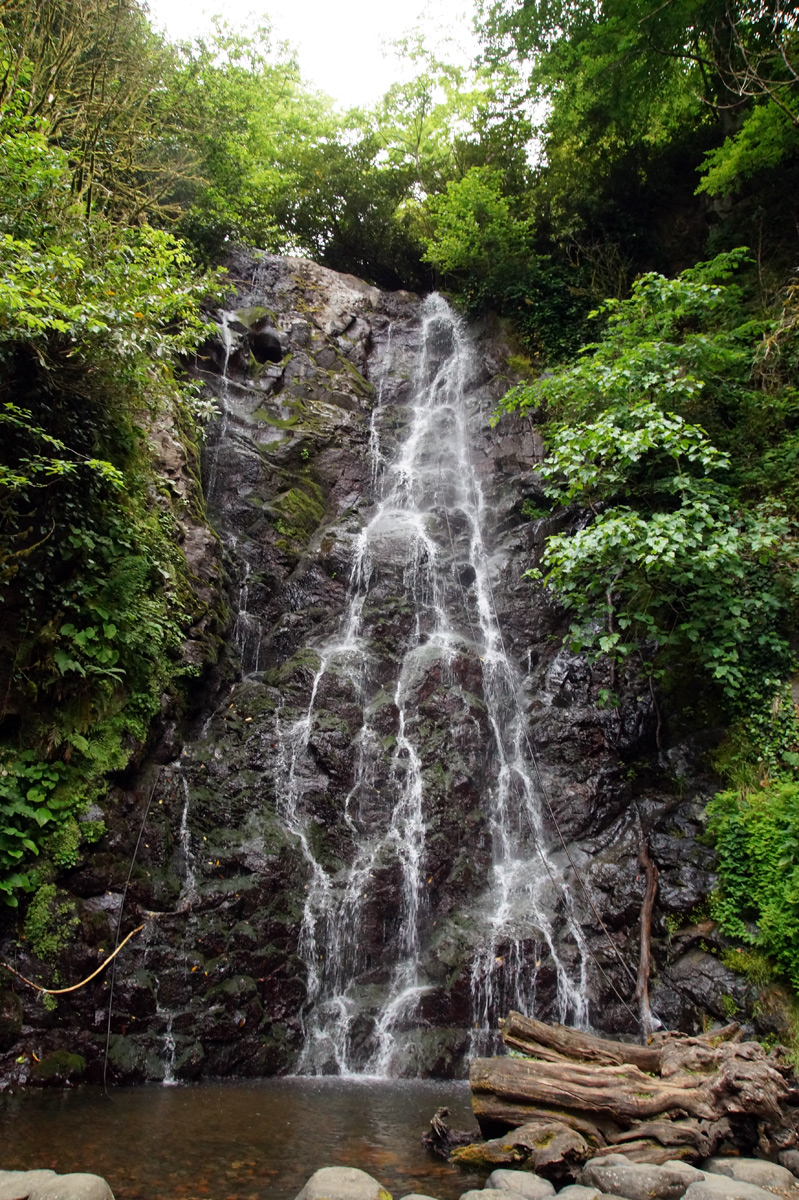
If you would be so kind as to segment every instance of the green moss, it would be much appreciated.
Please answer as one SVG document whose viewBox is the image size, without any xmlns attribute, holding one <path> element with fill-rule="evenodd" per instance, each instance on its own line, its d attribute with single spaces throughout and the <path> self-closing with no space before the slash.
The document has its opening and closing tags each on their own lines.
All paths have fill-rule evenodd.
<svg viewBox="0 0 799 1200">
<path fill-rule="evenodd" d="M 279 520 L 277 527 L 286 537 L 307 538 L 316 530 L 324 514 L 321 489 L 310 480 L 303 480 L 303 487 L 295 486 L 275 497 L 271 506 L 277 512 Z"/>
<path fill-rule="evenodd" d="M 33 1078 L 40 1082 L 49 1082 L 56 1083 L 82 1076 L 85 1072 L 86 1066 L 86 1061 L 81 1055 L 61 1049 L 53 1052 L 34 1064 L 32 1071 Z"/>
<path fill-rule="evenodd" d="M 59 899 L 56 887 L 51 883 L 45 883 L 37 889 L 29 905 L 24 924 L 24 935 L 32 951 L 38 958 L 53 960 L 60 950 L 72 940 L 79 922 L 74 903 L 67 899 Z"/>
<path fill-rule="evenodd" d="M 355 384 L 358 391 L 366 395 L 374 395 L 375 390 L 372 384 L 365 379 L 365 378 L 350 361 L 342 356 L 339 361 L 347 371 Z"/>
<path fill-rule="evenodd" d="M 249 329 L 257 322 L 266 318 L 276 324 L 276 318 L 274 313 L 262 306 L 249 306 L 236 310 L 235 315 L 238 321 Z"/>
<path fill-rule="evenodd" d="M 301 416 L 297 413 L 285 419 L 278 418 L 259 407 L 252 414 L 254 418 L 275 428 L 286 430 L 291 428 L 297 424 Z"/>
</svg>

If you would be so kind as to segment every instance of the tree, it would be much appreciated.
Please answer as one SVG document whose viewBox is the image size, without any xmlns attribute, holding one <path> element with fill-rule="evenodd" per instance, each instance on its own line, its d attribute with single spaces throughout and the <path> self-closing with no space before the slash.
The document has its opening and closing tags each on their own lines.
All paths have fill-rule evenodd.
<svg viewBox="0 0 799 1200">
<path fill-rule="evenodd" d="M 5 131 L 37 132 L 66 155 L 72 197 L 89 216 L 96 210 L 115 220 L 137 221 L 162 210 L 167 192 L 174 186 L 175 175 L 189 168 L 191 154 L 182 136 L 182 112 L 173 92 L 167 103 L 167 84 L 176 66 L 175 50 L 151 30 L 143 6 L 134 0 L 41 0 L 7 0 L 0 10 L 0 37 L 5 65 L 0 87 L 0 103 Z"/>
</svg>

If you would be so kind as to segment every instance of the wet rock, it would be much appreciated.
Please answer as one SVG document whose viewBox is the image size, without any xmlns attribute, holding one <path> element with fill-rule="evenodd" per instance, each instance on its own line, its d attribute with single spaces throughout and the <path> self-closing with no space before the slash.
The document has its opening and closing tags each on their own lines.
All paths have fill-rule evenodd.
<svg viewBox="0 0 799 1200">
<path fill-rule="evenodd" d="M 548 1179 L 571 1179 L 590 1153 L 587 1142 L 579 1133 L 560 1121 L 542 1121 L 528 1123 L 507 1131 L 503 1136 L 458 1148 L 450 1155 L 452 1161 L 464 1166 L 485 1166 L 504 1163 L 510 1165 L 525 1164 L 526 1170 L 534 1170 Z M 523 1176 L 526 1172 L 512 1172 L 498 1171 L 493 1174 L 503 1179 L 509 1175 Z"/>
<path fill-rule="evenodd" d="M 786 1189 L 796 1187 L 796 1179 L 790 1170 L 783 1166 L 761 1159 L 716 1156 L 704 1160 L 699 1165 L 702 1171 L 724 1176 L 734 1180 L 754 1184 L 762 1188 Z"/>
<path fill-rule="evenodd" d="M 541 1200 L 555 1194 L 555 1190 L 552 1184 L 547 1180 L 525 1171 L 512 1171 L 499 1169 L 492 1172 L 486 1181 L 486 1189 L 494 1189 L 504 1193 L 509 1192 L 526 1197 L 530 1200 Z"/>
<path fill-rule="evenodd" d="M 703 950 L 697 948 L 690 951 L 669 965 L 663 976 L 664 983 L 675 990 L 699 1012 L 710 1013 L 723 1023 L 730 1019 L 730 1004 L 734 1006 L 732 1011 L 744 1011 L 746 1000 L 746 981 L 728 968 L 717 958 Z M 653 1004 L 657 1003 L 655 998 L 657 993 L 653 991 Z"/>
<path fill-rule="evenodd" d="M 38 1062 L 34 1062 L 31 1073 L 32 1081 L 39 1084 L 54 1086 L 62 1086 L 75 1081 L 83 1076 L 86 1070 L 86 1062 L 83 1056 L 64 1050 L 56 1050 L 50 1054 L 44 1055 Z"/>
<path fill-rule="evenodd" d="M 16 1042 L 21 1032 L 23 1016 L 23 1009 L 21 1000 L 10 988 L 2 987 L 0 991 L 0 1052 L 10 1049 Z"/>
<path fill-rule="evenodd" d="M 570 1020 L 582 1004 L 579 935 L 604 968 L 593 972 L 589 1019 L 609 1032 L 634 1033 L 635 1019 L 612 990 L 629 995 L 628 980 L 586 904 L 554 831 L 555 818 L 618 952 L 635 962 L 642 888 L 637 861 L 642 811 L 660 870 L 660 897 L 670 917 L 694 906 L 713 878 L 710 851 L 697 843 L 704 785 L 687 741 L 668 760 L 681 779 L 676 790 L 659 774 L 652 695 L 631 672 L 619 672 L 617 709 L 601 707 L 609 670 L 562 647 L 568 623 L 558 605 L 524 576 L 546 533 L 573 527 L 575 513 L 528 519 L 524 501 L 540 504 L 541 436 L 518 417 L 489 418 L 510 382 L 508 338 L 489 320 L 475 328 L 463 395 L 468 447 L 460 475 L 481 491 L 480 551 L 451 464 L 460 421 L 447 404 L 436 405 L 441 437 L 420 436 L 415 482 L 436 496 L 410 521 L 406 492 L 362 542 L 413 422 L 420 366 L 430 380 L 463 335 L 439 312 L 422 353 L 422 300 L 408 293 L 386 293 L 308 262 L 230 251 L 230 311 L 196 366 L 219 410 L 202 453 L 209 528 L 197 502 L 196 464 L 188 464 L 176 429 L 159 430 L 156 448 L 181 508 L 181 544 L 195 579 L 196 613 L 184 653 L 199 674 L 196 694 L 184 714 L 165 712 L 151 760 L 101 805 L 108 832 L 87 861 L 66 874 L 65 887 L 84 902 L 76 945 L 56 965 L 65 979 L 88 975 L 116 922 L 139 827 L 151 806 L 125 904 L 130 926 L 147 925 L 118 961 L 109 1068 L 114 1081 L 287 1072 L 340 1070 L 344 1042 L 350 1070 L 373 1068 L 388 1039 L 380 1024 L 402 957 L 413 943 L 417 994 L 392 1025 L 393 1050 L 380 1067 L 400 1074 L 462 1076 L 469 1053 L 493 1049 L 491 1030 L 506 1003 L 557 1020 L 569 976 Z M 23 1029 L 50 1052 L 79 1048 L 91 1080 L 102 1073 L 106 992 L 100 979 L 49 1014 L 29 997 L 0 1003 L 0 1045 L 9 1051 L 5 1078 L 14 1080 Z M 711 964 L 698 965 L 655 930 L 653 1006 L 686 1030 L 746 995 Z M 530 853 L 519 931 L 487 939 L 486 896 L 494 878 L 495 805 L 500 777 L 517 818 L 507 842 Z M 334 921 L 323 897 L 335 898 L 350 1025 L 345 1037 L 319 1037 L 319 1061 L 300 1060 L 305 1032 L 343 1011 L 329 1000 Z M 402 836 L 385 837 L 405 783 L 417 769 L 422 798 L 411 859 Z M 503 679 L 486 647 L 481 612 L 490 597 L 512 671 Z M 6 914 L 0 914 L 0 949 L 34 979 L 39 969 Z M 550 847 L 557 886 L 548 887 L 530 822 Z M 513 718 L 498 744 L 491 705 L 498 698 Z M 507 761 L 516 745 L 524 747 L 526 783 Z M 354 655 L 336 649 L 350 622 Z M 402 913 L 418 914 L 413 938 L 403 926 Z"/>
<path fill-rule="evenodd" d="M 679 1200 L 693 1183 L 703 1179 L 703 1173 L 688 1165 L 678 1162 L 668 1162 L 658 1166 L 644 1163 L 632 1163 L 620 1155 L 610 1155 L 601 1159 L 595 1159 L 587 1163 L 578 1181 L 585 1186 L 594 1187 L 605 1193 L 613 1193 L 631 1200 Z"/>
<path fill-rule="evenodd" d="M 310 1178 L 297 1196 L 295 1200 L 391 1200 L 391 1195 L 376 1179 L 360 1169 L 349 1167 L 327 1167 L 316 1171 Z"/>
</svg>

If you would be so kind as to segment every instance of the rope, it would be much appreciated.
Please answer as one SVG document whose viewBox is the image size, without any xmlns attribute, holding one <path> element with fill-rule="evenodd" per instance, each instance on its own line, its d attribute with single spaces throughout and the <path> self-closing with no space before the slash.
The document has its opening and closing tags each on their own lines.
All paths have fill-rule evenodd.
<svg viewBox="0 0 799 1200">
<path fill-rule="evenodd" d="M 4 962 L 0 963 L 3 967 L 29 986 L 41 993 L 52 995 L 61 995 L 75 991 L 85 986 L 106 968 L 130 939 L 144 928 L 143 924 L 130 932 L 121 943 L 119 943 L 114 951 L 90 976 L 78 983 L 69 987 L 57 989 L 44 987 L 26 978 L 8 964 Z"/>
<path fill-rule="evenodd" d="M 111 958 L 114 958 L 120 948 L 119 939 L 125 901 L 137 855 L 156 789 L 163 767 L 159 765 L 150 793 L 129 867 L 128 873 L 123 890 L 120 904 L 115 938 L 117 946 Z M 108 1096 L 107 1083 L 107 1072 L 110 1043 L 113 999 L 115 983 L 115 965 L 111 975 L 107 1016 L 103 1071 L 103 1086 L 106 1097 Z"/>
</svg>

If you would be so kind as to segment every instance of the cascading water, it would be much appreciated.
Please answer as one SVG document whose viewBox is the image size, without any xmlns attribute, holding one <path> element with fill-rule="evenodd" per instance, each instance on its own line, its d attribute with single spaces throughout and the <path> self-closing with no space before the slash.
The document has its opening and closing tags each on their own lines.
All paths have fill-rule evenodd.
<svg viewBox="0 0 799 1200">
<path fill-rule="evenodd" d="M 234 347 L 234 335 L 231 326 L 232 313 L 221 312 L 219 330 L 224 354 L 218 394 L 221 416 L 219 433 L 214 450 L 209 460 L 206 490 L 206 499 L 213 499 L 216 491 L 219 463 L 219 452 L 227 432 L 230 414 L 230 386 L 229 369 L 231 357 Z"/>
<path fill-rule="evenodd" d="M 97 806 L 109 829 L 101 848 L 64 877 L 80 902 L 87 953 L 114 932 L 131 860 L 136 862 L 124 919 L 146 926 L 119 958 L 108 1062 L 117 1081 L 314 1073 L 462 1076 L 468 1055 L 494 1049 L 492 1032 L 509 1008 L 623 1034 L 636 1029 L 624 957 L 638 940 L 641 822 L 633 802 L 642 786 L 667 904 L 687 913 L 711 884 L 709 851 L 696 846 L 700 807 L 691 788 L 684 800 L 631 780 L 630 763 L 653 763 L 657 713 L 634 679 L 619 680 L 620 708 L 611 713 L 596 702 L 608 681 L 605 667 L 562 649 L 563 613 L 522 575 L 559 517 L 530 522 L 525 501 L 537 498 L 540 439 L 528 422 L 488 420 L 509 383 L 507 338 L 488 321 L 468 335 L 441 299 L 385 292 L 307 261 L 230 252 L 228 312 L 194 366 L 221 409 L 201 458 L 209 528 L 197 500 L 196 460 L 168 426 L 153 433 L 176 513 L 176 552 L 185 555 L 191 586 L 183 601 L 187 684 L 181 702 L 164 695 L 156 748 L 132 788 L 121 778 L 112 803 Z M 691 1028 L 706 1001 L 689 989 L 694 959 L 682 960 L 657 983 L 675 1027 Z M 89 1055 L 95 993 L 87 987 L 58 1021 Z M 25 1012 L 48 1046 L 53 1029 Z"/>
<path fill-rule="evenodd" d="M 488 736 L 493 782 L 483 800 L 492 846 L 492 866 L 478 910 L 471 972 L 472 1050 L 486 1049 L 498 1017 L 511 1006 L 530 1012 L 534 1008 L 537 966 L 545 956 L 557 977 L 557 1018 L 579 1024 L 587 1022 L 587 951 L 546 822 L 520 696 L 524 680 L 506 655 L 493 601 L 491 557 L 484 542 L 486 503 L 470 454 L 470 383 L 473 365 L 466 331 L 443 299 L 433 295 L 423 305 L 417 368 L 403 431 L 393 451 L 385 448 L 380 429 L 394 425 L 399 413 L 382 405 L 380 389 L 371 422 L 370 445 L 376 496 L 372 513 L 353 537 L 347 602 L 338 631 L 315 648 L 318 658 L 306 709 L 292 720 L 278 712 L 276 790 L 284 824 L 298 840 L 309 872 L 299 948 L 306 969 L 308 1006 L 300 1073 L 413 1073 L 413 1046 L 429 982 L 422 930 L 429 931 L 426 879 L 427 823 L 423 753 L 425 735 L 419 702 L 427 675 L 455 684 L 456 661 L 479 659 L 482 695 L 476 700 Z M 310 746 L 315 728 L 328 719 L 322 693 L 334 688 L 362 713 L 353 785 L 344 804 L 348 843 L 332 863 L 317 851 L 314 797 L 319 785 Z M 393 656 L 394 680 L 377 669 L 372 638 L 384 575 L 400 574 L 407 619 Z M 385 930 L 378 963 L 365 935 L 378 895 L 390 876 L 397 893 L 395 918 Z M 394 729 L 389 737 L 373 728 L 375 713 L 391 705 Z M 574 952 L 566 959 L 558 943 L 565 927 Z M 389 335 L 382 371 L 391 371 Z"/>
</svg>

